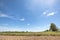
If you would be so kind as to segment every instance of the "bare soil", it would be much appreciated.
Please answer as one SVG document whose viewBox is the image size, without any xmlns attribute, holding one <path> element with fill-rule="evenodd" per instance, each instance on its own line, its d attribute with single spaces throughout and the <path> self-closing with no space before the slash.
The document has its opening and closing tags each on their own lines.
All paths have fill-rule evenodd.
<svg viewBox="0 0 60 40">
<path fill-rule="evenodd" d="M 60 40 L 60 36 L 0 36 L 0 40 Z"/>
</svg>

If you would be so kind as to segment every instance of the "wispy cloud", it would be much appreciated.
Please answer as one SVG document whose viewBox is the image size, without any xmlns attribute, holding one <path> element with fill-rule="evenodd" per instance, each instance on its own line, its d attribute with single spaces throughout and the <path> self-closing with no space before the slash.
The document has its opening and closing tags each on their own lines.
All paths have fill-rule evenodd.
<svg viewBox="0 0 60 40">
<path fill-rule="evenodd" d="M 0 17 L 8 17 L 8 15 L 0 13 Z"/>
<path fill-rule="evenodd" d="M 47 13 L 48 12 L 43 12 L 43 15 L 46 15 Z"/>
<path fill-rule="evenodd" d="M 53 12 L 49 13 L 48 12 L 47 16 L 52 16 L 56 14 Z"/>
<path fill-rule="evenodd" d="M 4 13 L 0 13 L 0 17 L 7 17 L 5 18 L 16 19 L 14 17 Z"/>
<path fill-rule="evenodd" d="M 43 12 L 43 15 L 45 15 L 45 16 L 52 16 L 55 15 L 54 11 L 56 10 L 53 7 L 54 7 L 54 5 L 55 5 L 57 0 L 28 0 L 28 1 L 27 0 L 25 6 L 27 10 L 31 11 L 35 15 L 37 14 L 38 15 L 38 14 L 41 14 L 42 11 L 47 10 L 47 11 Z M 51 12 L 48 12 L 49 9 Z M 53 15 L 50 14 L 53 14 Z M 39 15 L 42 16 L 42 15 Z M 51 10 L 52 10 L 52 11 Z"/>
<path fill-rule="evenodd" d="M 25 21 L 25 18 L 20 18 L 19 20 L 21 21 Z"/>
<path fill-rule="evenodd" d="M 4 17 L 9 18 L 14 20 L 25 21 L 25 18 L 17 18 L 16 16 L 16 18 L 13 16 L 8 15 L 3 13 L 0 13 L 0 17 Z"/>
<path fill-rule="evenodd" d="M 43 15 L 47 16 L 51 16 L 55 15 L 55 12 L 43 12 Z"/>
</svg>

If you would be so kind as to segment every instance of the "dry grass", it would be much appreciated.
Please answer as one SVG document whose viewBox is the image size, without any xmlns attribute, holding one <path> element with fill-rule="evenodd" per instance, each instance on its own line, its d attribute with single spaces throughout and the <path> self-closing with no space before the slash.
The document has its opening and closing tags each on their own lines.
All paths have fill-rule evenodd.
<svg viewBox="0 0 60 40">
<path fill-rule="evenodd" d="M 0 40 L 60 40 L 60 32 L 0 32 Z"/>
<path fill-rule="evenodd" d="M 0 40 L 60 40 L 60 36 L 0 36 Z"/>
<path fill-rule="evenodd" d="M 48 31 L 50 32 L 0 32 L 0 35 L 11 36 L 60 36 L 60 32 L 52 32 Z"/>
</svg>

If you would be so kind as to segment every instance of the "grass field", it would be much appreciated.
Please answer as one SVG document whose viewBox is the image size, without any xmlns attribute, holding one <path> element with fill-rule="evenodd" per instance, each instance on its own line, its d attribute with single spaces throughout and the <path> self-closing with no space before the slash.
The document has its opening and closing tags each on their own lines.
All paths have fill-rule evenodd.
<svg viewBox="0 0 60 40">
<path fill-rule="evenodd" d="M 0 32 L 0 35 L 3 35 L 8 36 L 6 35 L 11 36 L 60 36 L 60 32 Z"/>
<path fill-rule="evenodd" d="M 60 40 L 60 32 L 0 32 L 0 40 Z"/>
</svg>

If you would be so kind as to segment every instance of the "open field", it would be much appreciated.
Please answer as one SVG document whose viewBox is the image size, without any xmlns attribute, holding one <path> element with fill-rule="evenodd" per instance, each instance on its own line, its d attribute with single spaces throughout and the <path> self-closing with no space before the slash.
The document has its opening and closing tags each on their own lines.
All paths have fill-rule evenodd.
<svg viewBox="0 0 60 40">
<path fill-rule="evenodd" d="M 60 40 L 60 32 L 0 32 L 0 40 Z"/>
<path fill-rule="evenodd" d="M 0 32 L 0 35 L 11 36 L 60 36 L 60 32 Z"/>
<path fill-rule="evenodd" d="M 0 36 L 0 40 L 60 40 L 60 37 L 58 36 Z"/>
</svg>

